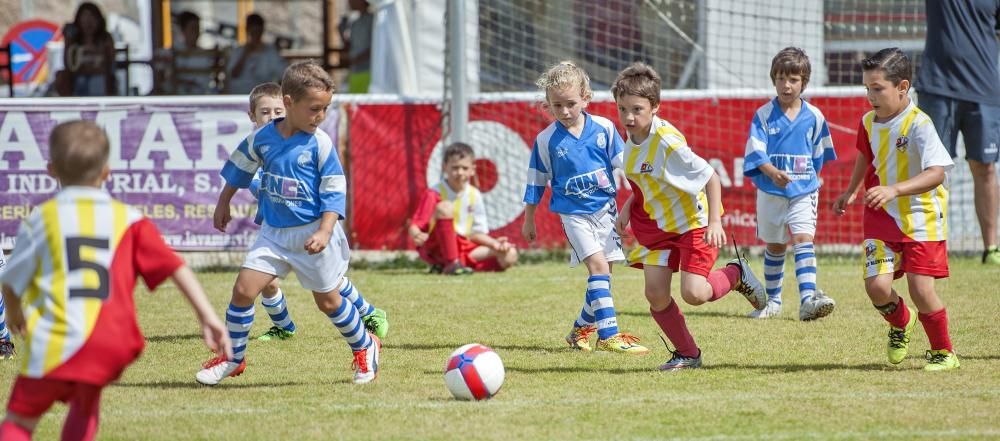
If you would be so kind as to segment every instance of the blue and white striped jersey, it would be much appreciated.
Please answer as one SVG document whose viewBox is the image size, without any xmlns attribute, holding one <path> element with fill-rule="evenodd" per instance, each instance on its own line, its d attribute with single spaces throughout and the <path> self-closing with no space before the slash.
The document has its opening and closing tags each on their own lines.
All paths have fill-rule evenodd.
<svg viewBox="0 0 1000 441">
<path fill-rule="evenodd" d="M 558 120 L 552 123 L 536 137 L 529 164 L 527 184 L 523 202 L 536 206 L 540 201 L 547 185 L 551 183 L 553 193 L 550 203 L 550 211 L 563 214 L 588 214 L 598 212 L 616 193 L 613 169 L 622 167 L 623 155 L 623 141 L 610 120 L 584 112 L 585 125 L 580 137 L 575 137 Z"/>
<path fill-rule="evenodd" d="M 258 169 L 261 169 L 261 180 L 258 192 L 259 208 L 267 225 L 280 228 L 304 225 L 320 219 L 324 212 L 335 212 L 343 219 L 346 213 L 346 179 L 331 137 L 321 129 L 312 134 L 300 131 L 284 139 L 275 126 L 281 119 L 275 120 L 255 131 L 242 142 L 224 166 L 221 173 L 227 184 L 239 188 L 248 188 Z"/>
<path fill-rule="evenodd" d="M 779 101 L 775 98 L 759 108 L 753 116 L 745 152 L 744 175 L 750 177 L 757 188 L 767 193 L 792 198 L 811 193 L 820 187 L 818 175 L 824 163 L 836 159 L 832 138 L 825 118 L 818 108 L 802 99 L 802 108 L 794 121 L 790 121 L 781 109 Z M 770 163 L 790 176 L 792 182 L 783 189 L 774 184 L 768 177 L 759 170 L 760 165 Z"/>
</svg>

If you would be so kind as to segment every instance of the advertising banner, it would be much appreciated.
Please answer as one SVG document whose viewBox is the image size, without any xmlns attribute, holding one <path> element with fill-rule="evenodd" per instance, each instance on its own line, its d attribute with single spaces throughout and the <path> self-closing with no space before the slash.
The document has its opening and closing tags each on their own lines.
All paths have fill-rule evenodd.
<svg viewBox="0 0 1000 441">
<path fill-rule="evenodd" d="M 408 249 L 413 247 L 405 228 L 425 188 L 441 181 L 443 143 L 440 139 L 440 110 L 433 104 L 369 104 L 355 106 L 350 116 L 352 227 L 354 246 L 364 249 Z M 529 155 L 535 136 L 552 121 L 537 102 L 524 101 L 474 103 L 470 107 L 468 133 L 477 155 L 478 184 L 484 195 L 492 234 L 507 236 L 522 247 L 527 245 L 521 238 L 520 229 L 523 222 L 523 197 Z M 752 113 L 769 98 L 714 98 L 672 99 L 661 102 L 659 115 L 674 124 L 684 135 L 695 152 L 710 162 L 720 176 L 723 189 L 723 226 L 742 245 L 760 244 L 756 238 L 755 187 L 743 174 L 743 159 Z M 826 165 L 820 174 L 823 181 L 818 209 L 819 223 L 816 240 L 817 244 L 855 244 L 861 241 L 861 210 L 852 210 L 845 217 L 835 218 L 829 206 L 848 184 L 856 155 L 855 140 L 859 119 L 870 107 L 862 96 L 848 97 L 813 97 L 810 102 L 822 110 L 829 123 L 838 156 L 837 160 Z M 566 246 L 558 217 L 547 209 L 550 189 L 535 216 L 539 237 L 535 245 L 544 248 Z M 591 102 L 587 111 L 617 121 L 617 110 L 612 102 Z M 630 193 L 622 176 L 617 176 L 620 203 L 624 201 Z"/>
<path fill-rule="evenodd" d="M 0 108 L 0 247 L 11 249 L 18 226 L 35 205 L 51 197 L 58 189 L 58 182 L 47 173 L 49 132 L 60 122 L 76 119 L 93 120 L 107 131 L 111 143 L 110 164 L 112 174 L 104 187 L 115 197 L 137 208 L 154 221 L 170 245 L 179 250 L 243 249 L 252 243 L 258 229 L 252 222 L 257 203 L 247 191 L 241 191 L 234 197 L 232 207 L 233 221 L 225 235 L 213 229 L 214 207 L 223 183 L 219 173 L 229 154 L 252 131 L 245 99 L 236 97 L 221 99 L 208 98 L 158 99 L 155 104 L 125 99 L 109 99 L 97 105 L 83 100 L 7 100 Z M 335 140 L 338 114 L 332 107 L 324 126 Z"/>
</svg>

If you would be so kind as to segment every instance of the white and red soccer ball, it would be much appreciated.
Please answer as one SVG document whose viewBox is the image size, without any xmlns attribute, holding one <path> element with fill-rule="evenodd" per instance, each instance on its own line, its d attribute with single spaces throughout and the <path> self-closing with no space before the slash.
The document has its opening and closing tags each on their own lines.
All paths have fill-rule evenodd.
<svg viewBox="0 0 1000 441">
<path fill-rule="evenodd" d="M 480 400 L 489 399 L 497 393 L 504 382 L 505 372 L 503 364 L 500 358 L 493 350 L 486 346 L 474 343 L 462 346 L 453 352 L 449 357 L 445 367 L 445 381 L 449 390 L 455 398 L 462 400 Z"/>
</svg>

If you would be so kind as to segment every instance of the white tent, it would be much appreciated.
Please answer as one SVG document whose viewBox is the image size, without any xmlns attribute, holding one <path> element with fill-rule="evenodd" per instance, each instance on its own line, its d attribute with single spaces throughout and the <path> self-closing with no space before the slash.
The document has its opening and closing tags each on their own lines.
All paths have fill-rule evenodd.
<svg viewBox="0 0 1000 441">
<path fill-rule="evenodd" d="M 447 37 L 445 21 L 447 0 L 383 0 L 373 2 L 372 7 L 375 14 L 371 60 L 372 74 L 369 93 L 391 93 L 408 95 L 421 94 L 442 94 L 446 79 L 444 75 Z M 466 50 L 467 92 L 474 93 L 479 91 L 478 64 L 478 10 L 475 2 L 468 2 L 466 8 L 465 42 Z"/>
</svg>

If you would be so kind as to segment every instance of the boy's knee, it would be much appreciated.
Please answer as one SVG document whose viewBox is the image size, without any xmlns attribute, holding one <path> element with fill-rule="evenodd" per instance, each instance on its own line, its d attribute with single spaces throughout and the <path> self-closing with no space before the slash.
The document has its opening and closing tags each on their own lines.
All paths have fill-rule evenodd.
<svg viewBox="0 0 1000 441">
<path fill-rule="evenodd" d="M 656 287 L 647 287 L 644 293 L 651 310 L 656 311 L 662 311 L 669 307 L 672 301 L 669 290 L 663 290 Z"/>
<path fill-rule="evenodd" d="M 280 288 L 277 278 L 266 285 L 262 291 L 265 297 L 273 297 L 279 292 Z"/>
<path fill-rule="evenodd" d="M 313 292 L 314 296 L 314 300 L 318 308 L 324 313 L 328 315 L 337 311 L 340 307 L 343 299 L 337 290 L 335 290 L 328 293 Z"/>
<path fill-rule="evenodd" d="M 453 203 L 450 201 L 442 201 L 435 205 L 434 215 L 436 219 L 449 219 L 453 217 Z"/>
<path fill-rule="evenodd" d="M 698 293 L 693 289 L 689 287 L 681 287 L 681 297 L 686 303 L 690 305 L 697 306 L 705 303 L 707 300 L 698 295 Z"/>
</svg>

